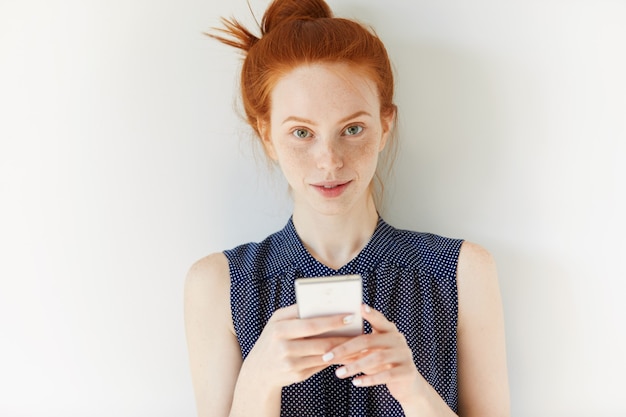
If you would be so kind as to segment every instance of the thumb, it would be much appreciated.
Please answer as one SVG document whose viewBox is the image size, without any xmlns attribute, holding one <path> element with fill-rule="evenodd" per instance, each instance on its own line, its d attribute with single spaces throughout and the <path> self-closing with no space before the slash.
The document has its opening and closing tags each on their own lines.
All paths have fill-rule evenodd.
<svg viewBox="0 0 626 417">
<path fill-rule="evenodd" d="M 393 331 L 397 330 L 395 324 L 389 321 L 382 313 L 366 304 L 362 304 L 362 310 L 363 318 L 369 322 L 373 330 L 380 332 L 386 332 Z"/>
</svg>

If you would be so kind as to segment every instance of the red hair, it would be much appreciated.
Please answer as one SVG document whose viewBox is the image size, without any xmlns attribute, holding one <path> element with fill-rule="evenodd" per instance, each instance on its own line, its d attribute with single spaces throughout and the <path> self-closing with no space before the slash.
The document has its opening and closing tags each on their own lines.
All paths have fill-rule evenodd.
<svg viewBox="0 0 626 417">
<path fill-rule="evenodd" d="M 223 43 L 241 49 L 245 55 L 241 76 L 241 89 L 244 108 L 248 122 L 258 135 L 258 122 L 269 122 L 270 100 L 272 90 L 280 78 L 298 66 L 316 63 L 347 63 L 370 78 L 377 86 L 381 109 L 381 116 L 391 115 L 397 109 L 393 103 L 394 81 L 390 62 L 385 48 L 381 40 L 370 30 L 355 21 L 333 17 L 331 9 L 323 0 L 274 0 L 265 12 L 261 24 L 261 37 L 257 37 L 235 19 L 222 19 L 225 28 L 217 29 L 221 34 L 208 34 Z"/>
</svg>

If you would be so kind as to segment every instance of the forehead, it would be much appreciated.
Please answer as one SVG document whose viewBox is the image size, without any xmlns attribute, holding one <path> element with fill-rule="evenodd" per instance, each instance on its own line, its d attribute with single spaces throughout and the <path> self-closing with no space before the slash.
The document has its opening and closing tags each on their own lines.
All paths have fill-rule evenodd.
<svg viewBox="0 0 626 417">
<path fill-rule="evenodd" d="M 367 111 L 373 114 L 380 111 L 380 103 L 375 83 L 362 71 L 355 67 L 345 64 L 325 63 L 298 66 L 280 78 L 275 85 L 271 94 L 271 118 L 284 116 L 295 112 L 306 113 L 301 115 L 319 114 L 321 118 L 326 114 L 339 112 L 343 114 L 363 110 Z"/>
</svg>

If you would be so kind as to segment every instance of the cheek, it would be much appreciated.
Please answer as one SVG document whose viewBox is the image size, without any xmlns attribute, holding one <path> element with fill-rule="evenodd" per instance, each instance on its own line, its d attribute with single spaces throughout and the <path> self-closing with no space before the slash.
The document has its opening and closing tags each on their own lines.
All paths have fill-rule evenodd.
<svg viewBox="0 0 626 417">
<path fill-rule="evenodd" d="M 367 141 L 357 146 L 353 147 L 347 153 L 349 159 L 352 164 L 360 166 L 364 168 L 373 166 L 375 168 L 377 164 L 379 151 L 378 152 L 379 145 L 377 142 L 371 141 Z"/>
<path fill-rule="evenodd" d="M 277 162 L 286 175 L 290 172 L 297 172 L 302 170 L 311 159 L 306 149 L 299 147 L 277 147 Z"/>
</svg>

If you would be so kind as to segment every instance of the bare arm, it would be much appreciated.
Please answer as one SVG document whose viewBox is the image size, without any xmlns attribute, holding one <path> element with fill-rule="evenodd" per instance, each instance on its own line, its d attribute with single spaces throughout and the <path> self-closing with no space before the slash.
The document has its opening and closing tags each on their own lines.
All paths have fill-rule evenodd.
<svg viewBox="0 0 626 417">
<path fill-rule="evenodd" d="M 459 259 L 457 279 L 459 303 L 458 344 L 459 415 L 465 417 L 504 417 L 510 415 L 510 405 L 506 358 L 503 311 L 495 264 L 490 254 L 484 248 L 466 241 L 462 246 Z"/>
<path fill-rule="evenodd" d="M 230 307 L 230 279 L 227 259 L 222 253 L 212 255 L 199 261 L 190 268 L 185 287 L 185 321 L 192 378 L 199 417 L 278 416 L 280 412 L 281 387 L 304 380 L 329 365 L 322 358 L 323 354 L 348 339 L 344 337 L 310 338 L 348 324 L 342 315 L 298 320 L 295 305 L 279 309 L 273 314 L 246 360 L 242 362 L 241 350 L 234 331 Z"/>
<path fill-rule="evenodd" d="M 229 415 L 235 386 L 242 363 L 240 348 L 234 332 L 230 310 L 230 282 L 227 259 L 219 252 L 202 259 L 192 266 L 187 276 L 184 295 L 185 315 L 185 323 L 191 374 L 199 417 L 221 417 Z"/>
<path fill-rule="evenodd" d="M 489 254 L 479 246 L 465 242 L 460 253 L 457 278 L 459 298 L 458 351 L 459 359 L 459 415 L 463 417 L 509 417 L 509 399 L 504 338 L 503 316 L 494 262 Z M 407 416 L 454 416 L 453 412 L 437 393 L 419 373 L 413 363 L 412 352 L 394 324 L 390 322 L 379 312 L 365 306 L 363 313 L 372 326 L 373 333 L 357 337 L 336 348 L 327 357 L 331 357 L 331 363 L 344 364 L 339 370 L 341 379 L 364 373 L 352 380 L 359 386 L 385 384 L 393 396 L 399 401 Z"/>
</svg>

